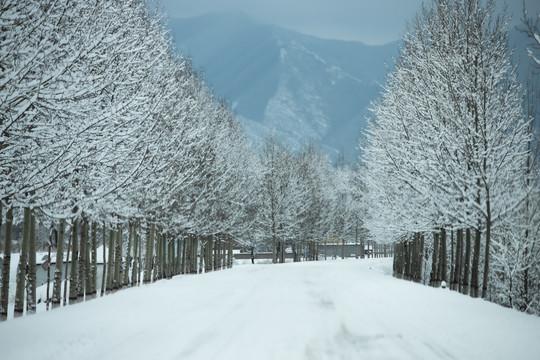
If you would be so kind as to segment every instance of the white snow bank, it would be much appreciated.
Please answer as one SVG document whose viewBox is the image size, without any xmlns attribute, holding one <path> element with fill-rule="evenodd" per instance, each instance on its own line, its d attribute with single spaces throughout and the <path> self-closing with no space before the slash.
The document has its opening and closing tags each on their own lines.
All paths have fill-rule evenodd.
<svg viewBox="0 0 540 360">
<path fill-rule="evenodd" d="M 248 265 L 202 275 L 180 276 L 151 285 L 125 290 L 88 302 L 5 322 L 0 324 L 1 355 L 3 359 L 187 359 L 499 359 L 537 359 L 540 352 L 540 319 L 478 299 L 473 299 L 448 290 L 436 289 L 393 278 L 387 274 L 391 266 L 391 259 L 351 260 L 294 263 L 274 265 Z"/>
</svg>

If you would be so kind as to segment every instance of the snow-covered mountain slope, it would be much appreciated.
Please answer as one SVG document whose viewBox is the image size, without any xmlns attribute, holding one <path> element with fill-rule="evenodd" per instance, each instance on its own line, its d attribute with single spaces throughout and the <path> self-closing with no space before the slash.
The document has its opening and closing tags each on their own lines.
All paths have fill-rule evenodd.
<svg viewBox="0 0 540 360">
<path fill-rule="evenodd" d="M 275 26 L 261 23 L 241 13 L 225 12 L 184 19 L 170 19 L 169 26 L 176 43 L 177 51 L 192 56 L 195 67 L 203 70 L 216 95 L 227 99 L 245 127 L 249 138 L 256 143 L 272 132 L 283 138 L 296 149 L 309 138 L 317 142 L 332 156 L 341 149 L 348 155 L 359 154 L 355 151 L 362 130 L 366 127 L 365 119 L 371 102 L 378 99 L 386 74 L 398 52 L 398 42 L 381 46 L 370 46 L 357 42 L 320 39 Z M 523 81 L 527 71 L 526 36 L 515 29 L 510 29 L 510 45 L 516 47 L 515 61 L 520 61 L 518 68 Z"/>
<path fill-rule="evenodd" d="M 273 265 L 241 265 L 229 270 L 200 275 L 179 276 L 153 284 L 125 290 L 91 301 L 0 323 L 1 359 L 162 359 L 430 359 L 537 359 L 540 352 L 540 318 L 443 289 L 437 289 L 390 277 L 392 259 L 387 259 L 341 260 Z"/>
<path fill-rule="evenodd" d="M 324 146 L 330 154 L 342 149 L 351 156 L 358 143 L 361 129 L 365 127 L 365 116 L 371 101 L 376 99 L 384 82 L 387 66 L 398 51 L 396 43 L 380 46 L 368 46 L 361 43 L 319 39 L 275 26 L 262 24 L 240 13 L 218 13 L 187 19 L 171 19 L 169 23 L 178 51 L 192 56 L 195 66 L 204 70 L 217 95 L 226 97 L 246 128 L 249 137 L 256 142 L 271 132 L 283 137 L 296 149 L 308 139 L 312 139 Z"/>
</svg>

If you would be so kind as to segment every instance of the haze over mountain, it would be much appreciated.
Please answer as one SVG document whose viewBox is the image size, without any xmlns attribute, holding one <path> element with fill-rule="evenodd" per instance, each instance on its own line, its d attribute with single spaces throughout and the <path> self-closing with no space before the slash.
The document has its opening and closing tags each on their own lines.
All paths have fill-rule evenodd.
<svg viewBox="0 0 540 360">
<path fill-rule="evenodd" d="M 362 43 L 320 39 L 271 25 L 263 24 L 243 14 L 230 12 L 212 14 L 186 19 L 171 19 L 169 24 L 178 50 L 192 57 L 196 68 L 203 68 L 209 82 L 214 88 L 216 95 L 226 97 L 245 127 L 249 138 L 256 143 L 272 132 L 283 138 L 296 149 L 310 139 L 322 145 L 331 155 L 342 149 L 349 155 L 355 153 L 361 131 L 365 126 L 365 118 L 370 102 L 378 97 L 387 69 L 386 64 L 391 64 L 393 56 L 397 55 L 397 43 L 380 46 L 369 46 Z"/>
<path fill-rule="evenodd" d="M 356 42 L 321 39 L 272 25 L 261 23 L 239 12 L 222 12 L 184 19 L 172 18 L 169 23 L 178 51 L 192 56 L 195 67 L 204 70 L 208 82 L 213 86 L 216 96 L 226 98 L 244 126 L 248 136 L 254 143 L 258 143 L 272 133 L 282 138 L 294 148 L 298 149 L 305 141 L 312 140 L 321 145 L 332 157 L 342 149 L 348 156 L 359 154 L 357 148 L 362 129 L 366 126 L 365 117 L 369 115 L 370 103 L 379 97 L 388 68 L 398 54 L 398 43 L 394 42 L 380 46 L 371 46 Z M 526 72 L 528 59 L 525 51 L 526 36 L 514 29 L 510 29 L 510 44 L 517 44 L 516 57 L 522 60 L 518 69 L 522 75 Z"/>
</svg>

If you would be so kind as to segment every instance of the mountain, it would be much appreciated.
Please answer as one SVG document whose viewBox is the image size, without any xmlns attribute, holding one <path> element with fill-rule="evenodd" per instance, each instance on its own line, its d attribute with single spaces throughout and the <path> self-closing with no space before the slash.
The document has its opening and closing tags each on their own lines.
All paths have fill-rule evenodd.
<svg viewBox="0 0 540 360">
<path fill-rule="evenodd" d="M 244 126 L 249 137 L 255 144 L 272 132 L 283 138 L 294 148 L 298 148 L 309 139 L 319 143 L 331 156 L 342 150 L 349 155 L 355 154 L 361 131 L 365 126 L 365 120 L 370 102 L 376 99 L 384 83 L 387 66 L 398 53 L 397 43 L 380 46 L 369 46 L 362 43 L 320 39 L 275 26 L 261 23 L 241 13 L 215 13 L 187 19 L 170 19 L 169 26 L 176 43 L 177 50 L 191 56 L 195 67 L 203 70 L 216 95 L 226 98 Z"/>
<path fill-rule="evenodd" d="M 393 65 L 393 58 L 398 57 L 398 42 L 380 46 L 370 46 L 355 42 L 321 39 L 257 21 L 241 13 L 225 12 L 184 19 L 170 18 L 169 25 L 178 51 L 191 56 L 195 67 L 203 70 L 216 95 L 226 98 L 244 126 L 248 137 L 256 144 L 273 132 L 287 141 L 296 150 L 305 142 L 310 139 L 319 144 L 333 157 L 342 149 L 348 156 L 360 153 L 356 149 L 362 131 L 366 126 L 365 117 L 370 115 L 368 110 L 371 102 L 377 99 L 384 83 L 388 67 Z M 529 60 L 526 50 L 527 36 L 513 28 L 509 30 L 509 44 L 515 48 L 514 58 L 522 82 L 526 77 Z"/>
</svg>

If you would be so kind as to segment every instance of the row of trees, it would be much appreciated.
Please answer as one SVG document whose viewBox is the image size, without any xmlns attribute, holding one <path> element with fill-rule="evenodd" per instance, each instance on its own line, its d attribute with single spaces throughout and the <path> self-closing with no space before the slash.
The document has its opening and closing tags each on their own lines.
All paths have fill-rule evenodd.
<svg viewBox="0 0 540 360">
<path fill-rule="evenodd" d="M 518 82 L 507 41 L 508 25 L 504 15 L 494 15 L 494 2 L 488 1 L 486 5 L 480 0 L 438 0 L 422 9 L 407 30 L 394 71 L 389 74 L 381 100 L 373 106 L 374 118 L 370 123 L 364 150 L 366 195 L 370 205 L 370 213 L 365 225 L 377 241 L 396 242 L 395 273 L 422 282 L 425 273 L 430 274 L 430 283 L 438 287 L 444 280 L 453 289 L 475 297 L 489 298 L 504 305 L 540 314 L 540 202 L 539 168 L 536 163 L 533 120 L 536 110 L 530 107 L 528 115 L 523 89 Z M 529 92 L 532 104 L 538 104 L 537 94 Z"/>
<path fill-rule="evenodd" d="M 161 256 L 173 253 L 162 250 L 167 244 L 188 234 L 200 237 L 224 233 L 223 239 L 242 233 L 250 223 L 245 220 L 244 204 L 251 185 L 254 156 L 239 124 L 225 103 L 215 98 L 202 77 L 193 69 L 189 60 L 176 55 L 161 15 L 144 2 L 132 0 L 119 1 L 75 2 L 61 1 L 4 1 L 0 6 L 0 70 L 2 74 L 0 81 L 0 191 L 2 218 L 6 221 L 2 277 L 2 316 L 7 314 L 12 223 L 23 223 L 22 249 L 17 279 L 15 313 L 22 313 L 25 289 L 28 296 L 26 303 L 29 312 L 35 311 L 35 223 L 57 226 L 59 237 L 55 284 L 61 283 L 63 251 L 66 223 L 70 229 L 71 274 L 70 299 L 76 299 L 86 292 L 95 293 L 95 247 L 97 227 L 109 235 L 109 266 L 106 285 L 112 289 L 123 286 L 133 256 L 123 248 L 122 229 L 127 229 L 140 250 L 146 244 L 145 280 L 156 271 L 163 272 L 164 267 L 155 262 L 152 248 Z M 55 285 L 53 303 L 60 302 L 60 287 Z"/>
<path fill-rule="evenodd" d="M 345 162 L 334 168 L 320 150 L 310 145 L 295 154 L 271 137 L 261 150 L 252 150 L 238 121 L 225 102 L 215 97 L 202 76 L 194 70 L 189 59 L 176 55 L 162 15 L 152 6 L 138 0 L 75 2 L 64 0 L 17 1 L 9 0 L 0 4 L 0 208 L 5 226 L 0 311 L 2 318 L 7 317 L 13 224 L 22 224 L 23 230 L 16 290 L 15 313 L 34 312 L 36 304 L 35 256 L 36 228 L 39 224 L 55 229 L 58 238 L 52 300 L 54 306 L 93 297 L 122 287 L 184 272 L 189 273 L 221 267 L 224 262 L 231 266 L 232 240 L 247 246 L 272 247 L 275 262 L 282 261 L 285 248 L 292 247 L 298 261 L 300 252 L 310 249 L 310 258 L 316 258 L 314 245 L 333 235 L 344 239 L 358 241 L 361 225 L 358 209 L 361 199 L 354 171 Z M 102 243 L 106 263 L 101 292 L 97 287 L 97 246 Z"/>
<path fill-rule="evenodd" d="M 324 243 L 331 238 L 337 238 L 345 242 L 354 243 L 364 242 L 365 235 L 362 231 L 361 211 L 362 205 L 361 189 L 358 185 L 359 178 L 357 170 L 342 157 L 336 164 L 332 165 L 327 156 L 312 144 L 307 144 L 296 154 L 275 138 L 271 136 L 263 146 L 261 157 L 260 185 L 256 201 L 259 210 L 256 217 L 252 241 L 256 247 L 260 242 L 268 244 L 273 254 L 273 262 L 284 262 L 284 252 L 287 247 L 293 251 L 295 261 L 300 260 L 300 254 L 306 254 L 307 258 L 314 260 L 318 259 L 318 245 Z"/>
</svg>

